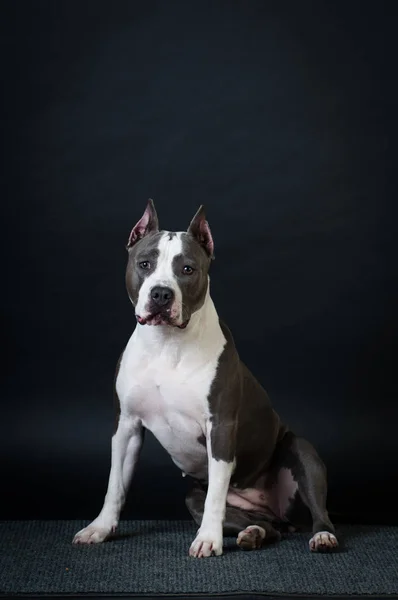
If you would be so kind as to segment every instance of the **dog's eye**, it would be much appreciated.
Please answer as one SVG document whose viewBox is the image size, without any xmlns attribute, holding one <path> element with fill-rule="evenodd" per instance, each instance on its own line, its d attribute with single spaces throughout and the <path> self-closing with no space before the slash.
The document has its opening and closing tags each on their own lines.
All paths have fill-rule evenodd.
<svg viewBox="0 0 398 600">
<path fill-rule="evenodd" d="M 186 264 L 183 268 L 182 272 L 187 275 L 191 275 L 192 274 L 194 270 L 191 266 L 187 265 Z"/>
<path fill-rule="evenodd" d="M 145 269 L 143 270 L 148 270 L 150 267 L 150 262 L 148 261 L 144 261 L 139 263 L 140 268 Z"/>
</svg>

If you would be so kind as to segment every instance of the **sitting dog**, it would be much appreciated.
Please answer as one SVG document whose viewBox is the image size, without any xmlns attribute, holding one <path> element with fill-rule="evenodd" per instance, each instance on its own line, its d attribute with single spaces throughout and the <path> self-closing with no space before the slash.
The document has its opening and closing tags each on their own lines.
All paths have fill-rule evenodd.
<svg viewBox="0 0 398 600">
<path fill-rule="evenodd" d="M 327 484 L 325 467 L 312 445 L 288 430 L 272 407 L 266 392 L 239 358 L 231 333 L 219 318 L 210 295 L 208 271 L 214 254 L 213 240 L 202 206 L 198 210 L 186 232 L 159 231 L 158 220 L 153 201 L 149 200 L 146 210 L 131 232 L 127 245 L 128 255 L 126 286 L 138 323 L 118 363 L 115 384 L 115 393 L 119 408 L 117 429 L 112 439 L 112 457 L 108 488 L 102 510 L 94 521 L 75 535 L 73 542 L 82 544 L 101 543 L 116 529 L 143 442 L 144 431 L 148 428 L 153 433 L 182 472 L 193 479 L 193 487 L 186 500 L 187 506 L 199 528 L 189 550 L 191 557 L 205 557 L 222 554 L 223 535 L 235 535 L 239 546 L 245 549 L 254 549 L 279 538 L 284 527 L 293 531 L 303 512 L 312 523 L 311 551 L 332 550 L 338 545 L 326 507 Z"/>
</svg>

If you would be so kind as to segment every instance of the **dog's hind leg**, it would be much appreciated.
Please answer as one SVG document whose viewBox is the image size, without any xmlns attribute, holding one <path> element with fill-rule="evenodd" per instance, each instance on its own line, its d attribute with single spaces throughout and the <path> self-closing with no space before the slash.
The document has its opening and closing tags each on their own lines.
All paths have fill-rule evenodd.
<svg viewBox="0 0 398 600">
<path fill-rule="evenodd" d="M 243 549 L 250 550 L 260 548 L 263 544 L 279 540 L 281 536 L 279 532 L 275 530 L 270 522 L 264 520 L 264 517 L 253 512 L 245 511 L 239 508 L 227 505 L 223 525 L 223 532 L 225 536 L 237 536 L 237 544 Z M 186 504 L 188 509 L 196 523 L 200 527 L 203 515 L 206 496 L 205 490 L 198 484 L 193 487 L 186 497 Z"/>
<path fill-rule="evenodd" d="M 288 432 L 278 445 L 276 454 L 279 467 L 290 470 L 293 478 L 297 483 L 298 492 L 304 505 L 309 509 L 312 519 L 312 537 L 309 543 L 310 551 L 329 551 L 335 549 L 338 545 L 334 527 L 329 517 L 326 506 L 327 490 L 326 468 L 313 446 L 306 440 Z"/>
</svg>

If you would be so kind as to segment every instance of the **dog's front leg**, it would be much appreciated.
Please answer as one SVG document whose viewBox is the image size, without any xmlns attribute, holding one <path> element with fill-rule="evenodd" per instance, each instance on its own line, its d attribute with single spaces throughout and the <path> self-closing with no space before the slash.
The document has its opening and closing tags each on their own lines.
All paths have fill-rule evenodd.
<svg viewBox="0 0 398 600">
<path fill-rule="evenodd" d="M 127 493 L 143 442 L 144 432 L 141 422 L 137 417 L 120 416 L 117 430 L 112 439 L 111 467 L 107 491 L 101 512 L 93 522 L 75 535 L 73 540 L 73 544 L 91 544 L 103 542 L 118 525 L 121 510 L 125 502 Z"/>
<path fill-rule="evenodd" d="M 227 494 L 235 462 L 235 423 L 229 426 L 209 420 L 206 433 L 206 441 L 208 457 L 208 488 L 206 497 L 202 522 L 195 539 L 191 545 L 189 555 L 195 557 L 208 557 L 213 554 L 222 555 L 223 537 L 223 523 L 225 516 Z"/>
</svg>

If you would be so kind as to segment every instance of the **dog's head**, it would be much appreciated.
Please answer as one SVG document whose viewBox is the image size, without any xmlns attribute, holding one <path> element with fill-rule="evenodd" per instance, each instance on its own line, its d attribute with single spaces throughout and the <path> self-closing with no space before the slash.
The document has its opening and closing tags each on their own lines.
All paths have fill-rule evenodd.
<svg viewBox="0 0 398 600">
<path fill-rule="evenodd" d="M 131 231 L 127 246 L 129 255 L 126 276 L 126 286 L 131 301 L 134 306 L 137 320 L 141 325 L 165 325 L 185 328 L 193 314 L 201 308 L 205 300 L 208 286 L 208 272 L 211 260 L 214 256 L 214 245 L 203 207 L 201 206 L 192 220 L 186 232 L 159 231 L 158 219 L 153 201 L 149 200 L 144 214 Z"/>
</svg>

